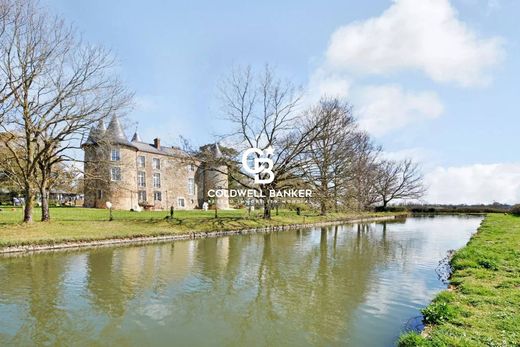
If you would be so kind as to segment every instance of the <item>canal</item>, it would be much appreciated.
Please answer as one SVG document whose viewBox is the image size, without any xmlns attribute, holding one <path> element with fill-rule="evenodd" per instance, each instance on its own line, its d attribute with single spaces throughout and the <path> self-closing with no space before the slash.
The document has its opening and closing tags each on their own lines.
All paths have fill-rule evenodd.
<svg viewBox="0 0 520 347">
<path fill-rule="evenodd" d="M 255 234 L 147 245 L 0 257 L 0 346 L 54 345 L 73 346 L 310 346 L 316 345 L 393 346 L 401 331 L 420 323 L 420 310 L 446 285 L 437 277 L 436 268 L 449 250 L 463 247 L 476 230 L 482 218 L 477 216 L 410 217 L 405 221 L 320 227 L 264 234 Z"/>
</svg>

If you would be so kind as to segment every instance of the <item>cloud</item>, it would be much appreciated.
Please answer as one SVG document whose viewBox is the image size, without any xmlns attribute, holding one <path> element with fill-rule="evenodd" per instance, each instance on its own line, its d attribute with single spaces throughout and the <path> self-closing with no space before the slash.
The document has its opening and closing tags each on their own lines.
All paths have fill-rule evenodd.
<svg viewBox="0 0 520 347">
<path fill-rule="evenodd" d="M 346 76 L 342 76 L 334 73 L 328 74 L 324 69 L 318 68 L 311 76 L 308 84 L 307 93 L 304 103 L 307 105 L 318 101 L 323 97 L 340 98 L 344 99 L 349 98 L 352 85 L 352 81 Z"/>
<path fill-rule="evenodd" d="M 409 69 L 422 71 L 433 80 L 437 82 L 452 82 L 462 86 L 484 85 L 490 81 L 489 70 L 503 59 L 503 40 L 499 37 L 481 38 L 459 19 L 457 13 L 448 0 L 395 0 L 391 7 L 378 17 L 359 22 L 352 23 L 339 28 L 332 36 L 326 55 L 326 64 L 332 69 L 367 74 L 382 74 Z"/>
<path fill-rule="evenodd" d="M 388 160 L 394 160 L 398 161 L 407 159 L 411 159 L 415 162 L 420 164 L 423 171 L 426 170 L 430 171 L 431 170 L 438 166 L 439 159 L 441 159 L 437 151 L 421 147 L 415 147 L 392 151 L 381 151 L 381 157 Z"/>
<path fill-rule="evenodd" d="M 499 0 L 488 0 L 487 3 L 487 7 L 489 11 L 491 11 L 496 10 L 501 8 L 501 4 Z"/>
<path fill-rule="evenodd" d="M 434 119 L 441 115 L 443 111 L 443 105 L 435 93 L 427 91 L 418 92 L 410 91 L 406 91 L 401 87 L 397 85 L 384 85 L 380 86 L 370 86 L 362 88 L 354 100 L 356 107 L 356 113 L 359 119 L 360 126 L 376 136 L 385 134 L 389 132 L 413 123 L 429 119 Z"/>
<path fill-rule="evenodd" d="M 425 200 L 430 203 L 465 203 L 470 204 L 499 202 L 512 204 L 520 202 L 520 163 L 512 163 L 508 164 L 501 163 L 497 164 L 478 164 L 466 166 L 452 167 L 438 167 L 429 173 L 425 175 L 425 181 L 428 187 L 428 192 Z"/>
</svg>

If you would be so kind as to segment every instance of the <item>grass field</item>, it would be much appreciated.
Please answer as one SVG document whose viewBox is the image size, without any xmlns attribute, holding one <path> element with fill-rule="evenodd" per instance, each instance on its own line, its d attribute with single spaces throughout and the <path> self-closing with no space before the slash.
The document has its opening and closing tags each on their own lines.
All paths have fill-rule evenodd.
<svg viewBox="0 0 520 347">
<path fill-rule="evenodd" d="M 213 211 L 194 210 L 190 211 L 175 211 L 174 219 L 170 220 L 166 219 L 169 211 L 148 211 L 140 212 L 118 211 L 113 212 L 114 221 L 108 221 L 109 215 L 109 210 L 66 207 L 50 209 L 52 221 L 46 223 L 38 222 L 28 225 L 21 224 L 23 210 L 19 208 L 4 207 L 0 213 L 0 247 L 33 244 L 50 244 L 71 241 L 87 241 L 104 239 L 167 235 L 197 231 L 203 232 L 207 231 L 230 230 L 262 227 L 270 225 L 281 225 L 341 220 L 359 216 L 364 217 L 386 215 L 382 213 L 332 213 L 326 216 L 320 216 L 314 212 L 303 212 L 299 217 L 294 211 L 280 210 L 278 217 L 273 210 L 273 218 L 268 221 L 261 218 L 261 211 L 255 211 L 249 216 L 247 210 L 220 210 L 216 219 Z M 35 208 L 34 216 L 36 220 L 39 216 L 40 210 Z"/>
<path fill-rule="evenodd" d="M 399 346 L 520 346 L 520 217 L 501 214 L 491 214 L 486 217 L 477 234 L 474 235 L 466 247 L 457 252 L 452 261 L 453 271 L 450 290 L 440 293 L 423 312 L 424 318 L 429 325 L 425 330 L 427 338 L 415 333 L 409 333 L 402 336 L 399 342 Z"/>
</svg>

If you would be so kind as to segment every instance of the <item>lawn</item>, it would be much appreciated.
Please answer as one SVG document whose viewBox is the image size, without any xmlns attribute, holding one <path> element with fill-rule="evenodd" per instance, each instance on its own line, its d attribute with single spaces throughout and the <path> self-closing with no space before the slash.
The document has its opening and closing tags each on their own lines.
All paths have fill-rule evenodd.
<svg viewBox="0 0 520 347">
<path fill-rule="evenodd" d="M 104 239 L 167 235 L 191 232 L 199 232 L 242 229 L 263 227 L 271 225 L 282 225 L 340 220 L 345 220 L 357 217 L 382 216 L 382 213 L 332 213 L 326 216 L 320 216 L 316 213 L 307 211 L 298 216 L 295 211 L 280 210 L 278 215 L 273 211 L 273 218 L 268 221 L 261 218 L 261 211 L 253 211 L 250 216 L 246 210 L 226 210 L 218 211 L 218 219 L 213 211 L 194 210 L 190 211 L 175 211 L 173 220 L 167 219 L 169 211 L 147 211 L 141 212 L 113 211 L 113 221 L 108 221 L 109 215 L 109 210 L 67 207 L 51 209 L 51 222 L 35 222 L 29 225 L 20 224 L 23 211 L 19 208 L 3 207 L 0 213 L 0 247 L 31 244 L 50 244 L 69 241 L 87 241 Z M 39 217 L 40 210 L 35 208 L 35 220 Z"/>
<path fill-rule="evenodd" d="M 486 217 L 477 234 L 473 236 L 467 246 L 457 252 L 452 261 L 453 271 L 450 290 L 440 293 L 423 312 L 425 321 L 429 324 L 425 330 L 427 338 L 415 333 L 409 333 L 402 336 L 399 343 L 400 346 L 520 346 L 520 217 L 501 214 L 491 214 Z"/>
</svg>

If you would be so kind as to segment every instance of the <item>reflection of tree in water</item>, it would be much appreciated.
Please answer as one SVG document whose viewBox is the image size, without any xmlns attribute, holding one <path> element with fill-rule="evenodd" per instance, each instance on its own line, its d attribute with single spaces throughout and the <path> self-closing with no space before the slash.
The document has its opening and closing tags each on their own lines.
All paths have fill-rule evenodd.
<svg viewBox="0 0 520 347">
<path fill-rule="evenodd" d="M 122 290 L 122 274 L 116 269 L 114 269 L 114 249 L 99 249 L 88 253 L 87 264 L 88 269 L 87 276 L 87 287 L 92 295 L 92 303 L 101 311 L 112 317 L 120 317 L 125 313 L 127 300 L 129 299 L 128 290 Z"/>
<path fill-rule="evenodd" d="M 345 333 L 350 321 L 354 318 L 352 314 L 359 304 L 363 302 L 372 271 L 377 265 L 385 262 L 392 255 L 387 240 L 380 240 L 381 234 L 373 232 L 372 226 L 361 225 L 353 235 L 341 227 L 323 228 L 319 231 L 319 244 L 309 247 L 316 234 L 303 232 L 299 235 L 295 233 L 267 234 L 263 236 L 263 250 L 257 272 L 257 296 L 249 302 L 247 315 L 240 320 L 240 338 L 237 344 L 246 344 L 254 342 L 253 338 L 263 337 L 262 344 L 275 344 L 281 336 L 294 340 L 287 342 L 300 343 L 335 343 Z M 251 328 L 270 332 L 262 335 L 252 333 Z M 379 247 L 379 243 L 383 243 L 383 247 Z"/>
<path fill-rule="evenodd" d="M 137 315 L 153 329 L 152 317 L 146 317 L 147 297 L 151 292 L 160 294 L 160 304 L 168 330 L 157 330 L 162 334 L 181 337 L 181 341 L 193 341 L 193 333 L 201 329 L 207 332 L 206 342 L 234 345 L 264 344 L 273 345 L 283 341 L 289 344 L 329 344 L 344 343 L 356 309 L 366 298 L 369 283 L 375 269 L 389 262 L 407 247 L 406 241 L 398 245 L 383 225 L 339 226 L 319 229 L 207 239 L 152 246 L 92 250 L 85 254 L 87 271 L 85 292 L 89 294 L 90 306 L 85 318 L 94 320 L 100 332 L 91 338 L 108 343 L 137 343 L 128 336 L 138 337 L 140 329 L 129 331 L 129 315 Z M 23 261 L 24 270 L 31 274 L 18 277 L 12 272 L 23 264 L 17 264 L 12 271 L 6 266 L 0 267 L 1 274 L 13 278 L 12 284 L 0 282 L 0 290 L 15 295 L 15 288 L 36 287 L 23 293 L 30 305 L 30 315 L 34 315 L 34 329 L 29 324 L 19 333 L 44 341 L 66 341 L 50 338 L 62 333 L 72 337 L 81 335 L 81 317 L 73 316 L 74 324 L 67 322 L 66 314 L 54 308 L 59 306 L 60 286 L 68 258 L 57 254 L 55 259 Z"/>
<path fill-rule="evenodd" d="M 72 321 L 63 307 L 63 277 L 67 267 L 69 258 L 59 254 L 50 253 L 26 257 L 3 259 L 3 269 L 2 278 L 7 280 L 1 281 L 0 290 L 10 302 L 20 303 L 22 308 L 20 313 L 25 316 L 21 327 L 11 341 L 4 343 L 12 345 L 71 345 L 75 342 L 70 330 L 80 322 Z"/>
</svg>

